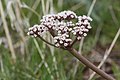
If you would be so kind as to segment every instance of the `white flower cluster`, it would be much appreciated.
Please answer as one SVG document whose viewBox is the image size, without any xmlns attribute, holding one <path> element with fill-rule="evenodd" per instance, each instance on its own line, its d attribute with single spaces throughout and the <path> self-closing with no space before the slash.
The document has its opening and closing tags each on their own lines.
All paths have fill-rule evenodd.
<svg viewBox="0 0 120 80">
<path fill-rule="evenodd" d="M 64 33 L 64 34 L 56 36 L 57 37 L 54 37 L 55 46 L 60 47 L 58 46 L 62 46 L 67 47 L 69 44 L 70 46 L 70 44 L 72 40 L 73 39 L 70 39 L 68 34 Z"/>
<path fill-rule="evenodd" d="M 48 29 L 46 29 L 48 28 L 43 25 L 34 25 L 33 27 L 29 28 L 29 32 L 26 34 L 33 36 L 34 37 L 38 37 L 45 33 Z"/>
<path fill-rule="evenodd" d="M 45 32 L 48 31 L 50 31 L 51 34 L 51 30 L 53 34 L 52 35 L 54 34 L 53 38 L 54 40 L 55 46 L 59 47 L 62 46 L 67 47 L 71 45 L 72 41 L 71 36 L 72 34 L 76 36 L 78 41 L 79 39 L 80 41 L 81 37 L 85 37 L 87 34 L 87 32 L 91 29 L 90 22 L 91 21 L 93 20 L 89 17 L 84 15 L 82 16 L 77 16 L 74 12 L 70 11 L 65 11 L 61 12 L 57 14 L 51 14 L 44 16 L 43 17 L 40 22 L 42 23 L 39 25 L 35 25 L 31 28 L 29 28 L 28 36 L 29 35 L 31 35 L 35 37 L 40 36 Z"/>
<path fill-rule="evenodd" d="M 49 29 L 55 30 L 60 26 L 73 26 L 74 25 L 71 21 L 67 22 L 63 21 L 64 20 L 69 20 L 77 18 L 76 14 L 74 12 L 70 11 L 65 11 L 61 12 L 57 14 L 53 14 L 49 15 L 51 14 L 44 16 L 43 17 L 41 20 L 41 24 L 44 25 Z"/>
<path fill-rule="evenodd" d="M 77 22 L 75 27 L 73 28 L 72 32 L 76 37 L 77 35 L 77 40 L 80 40 L 82 36 L 83 37 L 87 36 L 87 32 L 92 28 L 90 25 L 90 21 L 92 21 L 92 19 L 91 18 L 84 15 L 83 16 L 79 16 L 78 18 L 78 22 Z"/>
</svg>

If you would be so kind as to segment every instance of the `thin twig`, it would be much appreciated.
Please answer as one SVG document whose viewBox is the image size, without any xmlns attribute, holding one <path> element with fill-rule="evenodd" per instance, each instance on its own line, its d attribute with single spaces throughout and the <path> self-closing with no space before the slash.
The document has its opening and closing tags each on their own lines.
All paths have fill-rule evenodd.
<svg viewBox="0 0 120 80">
<path fill-rule="evenodd" d="M 39 38 L 48 44 L 54 47 L 59 48 L 57 47 L 53 44 L 47 41 L 40 36 L 39 37 Z"/>
<path fill-rule="evenodd" d="M 71 47 L 78 41 L 76 37 L 75 40 L 71 43 L 70 47 Z"/>
</svg>

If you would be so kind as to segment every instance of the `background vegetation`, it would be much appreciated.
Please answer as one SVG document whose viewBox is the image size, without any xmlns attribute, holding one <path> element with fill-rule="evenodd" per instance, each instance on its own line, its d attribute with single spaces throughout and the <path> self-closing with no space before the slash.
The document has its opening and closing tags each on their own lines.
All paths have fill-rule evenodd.
<svg viewBox="0 0 120 80">
<path fill-rule="evenodd" d="M 120 29 L 120 1 L 118 0 L 0 0 L 0 80 L 88 80 L 89 77 L 92 73 L 92 71 L 85 66 L 79 62 L 70 54 L 66 51 L 59 49 L 57 49 L 48 45 L 47 45 L 38 38 L 32 38 L 26 35 L 29 27 L 33 26 L 35 24 L 39 24 L 40 20 L 42 16 L 51 13 L 56 13 L 65 10 L 70 10 L 74 11 L 78 15 L 87 15 L 89 11 L 90 12 L 90 16 L 94 19 L 93 20 L 91 24 L 93 28 L 92 29 L 86 38 L 80 42 L 80 45 L 76 44 L 74 47 L 78 50 L 88 59 L 97 66 L 102 60 L 103 62 L 103 57 L 107 56 L 109 57 L 104 63 L 101 68 L 107 73 L 114 77 L 118 80 L 120 80 L 120 37 L 116 38 L 119 36 L 120 32 L 119 27 Z M 52 41 L 49 34 L 46 34 L 44 38 L 49 41 L 52 42 Z M 95 80 L 104 80 L 98 75 L 94 75 L 96 76 L 92 79 Z M 116 40 L 113 39 L 115 38 Z"/>
</svg>

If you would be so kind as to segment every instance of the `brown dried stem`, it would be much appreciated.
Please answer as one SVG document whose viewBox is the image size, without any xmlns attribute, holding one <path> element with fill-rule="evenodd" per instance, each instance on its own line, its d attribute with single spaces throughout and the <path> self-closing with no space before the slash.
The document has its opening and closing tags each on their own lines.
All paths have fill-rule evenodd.
<svg viewBox="0 0 120 80">
<path fill-rule="evenodd" d="M 68 48 L 67 50 L 80 61 L 85 65 L 94 71 L 102 77 L 106 79 L 107 80 L 116 80 L 114 78 L 107 74 L 102 70 L 98 68 L 84 57 L 80 54 L 74 49 L 72 48 Z"/>
</svg>

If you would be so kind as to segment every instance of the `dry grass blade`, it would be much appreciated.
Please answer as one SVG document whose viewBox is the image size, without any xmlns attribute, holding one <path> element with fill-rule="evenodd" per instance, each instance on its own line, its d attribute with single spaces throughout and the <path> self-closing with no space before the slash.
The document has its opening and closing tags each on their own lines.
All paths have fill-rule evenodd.
<svg viewBox="0 0 120 80">
<path fill-rule="evenodd" d="M 1 17 L 3 21 L 3 25 L 5 32 L 8 42 L 11 53 L 13 61 L 14 62 L 16 62 L 16 57 L 15 53 L 12 42 L 10 34 L 8 27 L 7 22 L 5 18 L 5 17 L 2 4 L 1 0 L 0 1 L 0 9 Z"/>
<path fill-rule="evenodd" d="M 41 63 L 39 63 L 38 67 L 35 69 L 34 74 L 38 74 L 37 73 L 44 63 L 44 60 L 42 60 Z"/>
<path fill-rule="evenodd" d="M 58 0 L 57 4 L 60 9 L 63 5 L 63 1 L 65 0 Z"/>
<path fill-rule="evenodd" d="M 96 2 L 96 0 L 93 0 L 93 1 L 88 12 L 87 16 L 90 16 L 92 12 L 94 6 Z"/>
<path fill-rule="evenodd" d="M 30 74 L 23 71 L 21 71 L 17 69 L 16 71 L 18 72 L 22 72 L 20 73 L 30 79 L 34 80 L 38 80 L 38 79 L 34 77 Z"/>
<path fill-rule="evenodd" d="M 25 43 L 25 37 L 23 29 L 22 30 L 23 27 L 21 15 L 20 8 L 20 4 L 21 4 L 19 0 L 17 0 L 15 7 L 14 5 L 15 11 L 17 14 L 16 13 L 16 18 L 18 22 L 18 24 L 17 22 L 18 26 L 16 25 L 15 25 L 17 29 L 18 27 L 19 33 L 19 34 L 23 42 L 23 44 L 22 42 L 20 49 L 21 47 L 21 53 L 24 57 L 25 51 L 24 53 L 25 49 L 24 51 Z M 18 4 L 19 4 L 19 5 L 18 6 Z"/>
<path fill-rule="evenodd" d="M 0 62 L 1 72 L 4 73 L 4 69 L 2 57 L 0 54 Z"/>
<path fill-rule="evenodd" d="M 24 49 L 25 45 L 25 40 L 24 29 L 23 25 L 24 27 L 23 22 L 23 20 L 21 14 L 21 10 L 20 6 L 21 4 L 20 0 L 15 0 L 17 1 L 8 1 L 7 5 L 6 3 L 7 7 L 7 11 L 11 22 L 11 27 L 16 30 L 18 33 L 19 36 L 20 34 L 20 40 L 22 41 L 19 47 L 20 47 L 20 50 L 23 57 L 25 53 L 25 47 Z M 13 28 L 13 27 L 14 27 L 15 28 Z M 24 57 L 23 58 L 24 60 Z"/>
<path fill-rule="evenodd" d="M 6 75 L 3 62 L 2 56 L 0 54 L 0 66 L 1 72 L 2 72 L 5 77 Z M 6 80 L 4 77 L 3 80 Z M 1 78 L 0 77 L 0 79 L 1 79 Z"/>
<path fill-rule="evenodd" d="M 71 7 L 70 10 L 75 11 L 81 7 L 83 6 L 81 2 L 80 2 L 74 6 Z"/>
<path fill-rule="evenodd" d="M 45 7 L 45 5 L 44 0 L 41 0 L 42 7 L 42 11 L 44 15 L 46 14 Z"/>
</svg>

